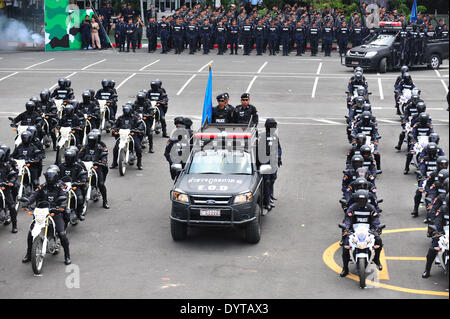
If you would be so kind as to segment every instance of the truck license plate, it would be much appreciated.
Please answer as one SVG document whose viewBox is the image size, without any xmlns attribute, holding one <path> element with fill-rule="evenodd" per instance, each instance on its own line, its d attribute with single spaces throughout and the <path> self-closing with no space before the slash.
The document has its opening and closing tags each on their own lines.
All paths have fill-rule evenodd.
<svg viewBox="0 0 450 319">
<path fill-rule="evenodd" d="M 221 213 L 221 211 L 219 210 L 200 210 L 200 216 L 207 216 L 216 217 L 220 217 Z"/>
<path fill-rule="evenodd" d="M 352 61 L 352 65 L 359 65 L 359 61 Z"/>
</svg>

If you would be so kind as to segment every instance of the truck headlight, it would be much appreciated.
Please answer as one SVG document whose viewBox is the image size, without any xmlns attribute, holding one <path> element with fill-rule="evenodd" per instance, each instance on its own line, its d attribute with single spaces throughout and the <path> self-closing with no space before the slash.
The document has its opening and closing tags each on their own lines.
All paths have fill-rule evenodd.
<svg viewBox="0 0 450 319">
<path fill-rule="evenodd" d="M 253 197 L 252 193 L 250 192 L 245 192 L 247 193 L 240 194 L 236 196 L 234 200 L 234 204 L 243 204 L 251 201 Z"/>
<path fill-rule="evenodd" d="M 181 203 L 189 203 L 189 200 L 188 195 L 177 191 L 173 191 L 172 194 L 172 200 L 177 201 Z"/>
<path fill-rule="evenodd" d="M 377 53 L 376 51 L 369 51 L 371 52 L 367 52 L 365 56 L 366 58 L 370 58 L 375 56 Z"/>
<path fill-rule="evenodd" d="M 349 49 L 346 53 L 346 56 L 350 56 L 350 51 Z"/>
</svg>

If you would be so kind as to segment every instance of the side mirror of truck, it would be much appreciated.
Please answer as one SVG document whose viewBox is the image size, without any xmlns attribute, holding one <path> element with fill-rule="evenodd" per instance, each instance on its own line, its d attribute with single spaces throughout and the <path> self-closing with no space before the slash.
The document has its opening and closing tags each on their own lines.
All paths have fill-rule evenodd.
<svg viewBox="0 0 450 319">
<path fill-rule="evenodd" d="M 265 164 L 260 166 L 260 174 L 265 175 L 274 173 L 273 172 L 273 170 L 271 165 Z"/>
</svg>

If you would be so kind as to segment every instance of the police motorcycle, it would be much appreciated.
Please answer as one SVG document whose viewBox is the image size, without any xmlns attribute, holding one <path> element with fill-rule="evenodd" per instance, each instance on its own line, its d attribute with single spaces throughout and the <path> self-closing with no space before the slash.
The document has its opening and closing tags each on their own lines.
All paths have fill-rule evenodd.
<svg viewBox="0 0 450 319">
<path fill-rule="evenodd" d="M 52 217 L 58 212 L 59 207 L 51 208 L 49 201 L 42 201 L 37 204 L 33 211 L 29 211 L 28 215 L 32 215 L 34 224 L 31 230 L 32 239 L 31 260 L 32 269 L 35 275 L 41 275 L 46 254 L 51 254 L 56 255 L 58 252 L 59 246 L 55 223 Z M 65 197 L 56 198 L 55 204 L 58 205 L 65 201 Z M 29 201 L 27 197 L 23 197 L 19 200 L 24 203 L 28 203 Z"/>
<path fill-rule="evenodd" d="M 11 222 L 11 218 L 9 214 L 9 212 L 6 207 L 6 204 L 4 190 L 8 187 L 8 183 L 0 183 L 0 224 L 7 225 L 9 225 Z"/>
<path fill-rule="evenodd" d="M 136 158 L 134 147 L 134 141 L 132 135 L 136 134 L 134 130 L 128 129 L 119 129 L 119 131 L 113 133 L 119 136 L 118 164 L 120 176 L 124 176 L 126 172 L 127 165 L 134 165 Z"/>
<path fill-rule="evenodd" d="M 404 118 L 403 117 L 405 110 L 405 104 L 407 104 L 411 98 L 411 96 L 415 94 L 420 95 L 420 90 L 416 88 L 410 89 L 405 89 L 407 88 L 403 89 L 400 95 L 398 103 L 399 105 L 399 109 L 401 113 L 400 115 L 399 113 L 400 118 Z"/>
<path fill-rule="evenodd" d="M 422 151 L 426 148 L 429 143 L 429 136 L 418 136 L 418 139 L 416 143 L 414 144 L 413 149 L 413 155 L 414 153 L 412 164 L 417 168 L 419 167 L 419 163 L 420 159 L 419 157 Z"/>
<path fill-rule="evenodd" d="M 20 203 L 19 199 L 24 196 L 29 196 L 32 192 L 33 188 L 32 187 L 31 173 L 29 168 L 32 161 L 27 162 L 26 160 L 22 159 L 13 159 L 16 163 L 16 168 L 18 172 L 18 179 L 19 185 L 16 202 L 15 207 L 16 211 L 19 209 Z"/>
<path fill-rule="evenodd" d="M 370 230 L 370 225 L 363 221 L 353 224 L 353 230 L 347 230 L 345 224 L 338 224 L 339 228 L 349 231 L 350 259 L 356 266 L 358 271 L 360 288 L 366 288 L 366 272 L 368 265 L 372 264 L 375 256 L 375 249 L 380 248 L 375 245 L 375 238 L 374 231 Z M 375 232 L 381 234 L 381 230 L 386 226 L 381 224 Z"/>
<path fill-rule="evenodd" d="M 83 138 L 82 143 L 84 146 L 87 142 L 87 137 L 90 132 L 93 128 L 92 122 L 96 120 L 96 116 L 93 114 L 89 114 L 87 111 L 87 107 L 86 110 L 81 110 L 83 114 L 83 123 L 84 121 L 83 130 Z"/>
<path fill-rule="evenodd" d="M 102 131 L 106 131 L 106 133 L 109 133 L 111 129 L 111 108 L 114 102 L 110 99 L 97 99 L 98 102 L 100 106 L 101 117 L 100 124 L 100 128 L 98 128 Z M 108 97 L 110 96 L 108 93 Z"/>
<path fill-rule="evenodd" d="M 154 119 L 153 124 L 151 128 L 151 130 L 155 132 L 156 134 L 160 134 L 161 130 L 162 130 L 162 126 L 160 118 L 160 112 L 158 106 L 160 106 L 160 103 L 156 100 L 152 99 L 155 97 L 151 97 L 150 101 L 151 103 L 151 110 L 153 111 L 153 115 Z"/>
<path fill-rule="evenodd" d="M 77 197 L 75 190 L 81 186 L 81 183 L 77 183 L 72 181 L 72 179 L 68 176 L 66 176 L 62 178 L 62 182 L 66 185 L 65 189 L 68 194 L 68 199 L 67 208 L 69 212 L 69 220 L 70 224 L 74 226 L 78 224 L 78 218 L 76 214 L 76 211 L 78 207 L 78 205 L 84 205 L 83 211 L 83 215 L 85 213 L 87 206 L 87 204 L 78 202 Z"/>
<path fill-rule="evenodd" d="M 437 260 L 439 260 L 439 264 L 443 269 L 444 273 L 448 278 L 449 272 L 449 233 L 448 216 L 447 214 L 446 219 L 447 225 L 443 227 L 444 231 L 440 233 L 437 232 L 436 226 L 432 225 L 429 225 L 429 229 L 430 228 L 434 231 L 432 235 L 439 235 L 438 245 L 439 246 L 434 249 L 438 250 Z"/>
<path fill-rule="evenodd" d="M 92 161 L 82 161 L 83 164 L 85 168 L 88 173 L 88 186 L 86 193 L 84 206 L 83 210 L 83 214 L 86 214 L 89 202 L 89 200 L 96 202 L 99 200 L 100 194 L 98 187 L 98 176 L 96 170 L 97 169 L 99 164 Z"/>
<path fill-rule="evenodd" d="M 54 119 L 49 116 L 45 114 L 42 114 L 42 127 L 43 137 L 41 141 L 42 144 L 47 148 L 49 148 L 51 144 L 51 131 L 49 121 L 53 121 Z"/>
<path fill-rule="evenodd" d="M 14 119 L 15 118 L 9 117 L 7 118 L 11 121 L 10 126 L 14 129 L 12 130 L 17 132 L 17 134 L 14 141 L 15 147 L 19 146 L 22 142 L 21 135 L 31 126 L 25 125 L 15 124 L 13 123 Z"/>
<path fill-rule="evenodd" d="M 60 127 L 60 128 L 56 130 L 57 136 L 57 151 L 56 164 L 61 164 L 64 160 L 64 152 L 72 146 L 76 146 L 77 142 L 76 141 L 75 130 L 72 129 L 72 127 Z"/>
</svg>

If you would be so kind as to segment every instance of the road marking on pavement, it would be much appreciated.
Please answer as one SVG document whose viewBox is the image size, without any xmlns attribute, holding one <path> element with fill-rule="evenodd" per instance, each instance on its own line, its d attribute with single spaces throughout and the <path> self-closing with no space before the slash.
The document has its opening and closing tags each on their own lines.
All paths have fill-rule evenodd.
<svg viewBox="0 0 450 319">
<path fill-rule="evenodd" d="M 317 70 L 316 75 L 320 75 L 320 73 L 322 66 L 322 64 L 324 63 L 320 62 Z"/>
<path fill-rule="evenodd" d="M 250 83 L 249 84 L 249 85 L 246 91 L 244 92 L 249 93 L 251 88 L 257 77 L 258 76 L 254 76 Z"/>
<path fill-rule="evenodd" d="M 191 76 L 180 89 L 177 93 L 176 95 L 180 95 L 185 88 L 196 76 L 196 74 L 195 74 Z"/>
<path fill-rule="evenodd" d="M 116 89 L 118 89 L 130 79 L 136 75 L 136 73 L 134 73 L 128 77 L 121 82 L 117 87 Z"/>
<path fill-rule="evenodd" d="M 268 61 L 264 62 L 264 63 L 259 69 L 257 72 L 257 74 L 260 74 L 262 70 L 268 63 Z"/>
<path fill-rule="evenodd" d="M 394 121 L 385 119 L 377 119 L 378 122 L 389 123 L 399 124 L 399 123 L 398 121 Z"/>
<path fill-rule="evenodd" d="M 314 98 L 315 98 L 316 90 L 319 78 L 320 77 L 316 77 L 314 83 L 312 91 L 312 93 L 311 97 Z"/>
<path fill-rule="evenodd" d="M 107 60 L 108 59 L 105 59 L 101 60 L 97 62 L 91 64 L 81 69 L 81 70 L 85 70 L 89 68 L 90 67 L 103 62 Z"/>
<path fill-rule="evenodd" d="M 43 64 L 47 62 L 49 62 L 55 59 L 56 58 L 52 58 L 50 59 L 49 59 L 45 61 L 34 64 L 28 67 L 27 67 L 23 69 L 28 70 L 33 67 L 39 65 Z"/>
<path fill-rule="evenodd" d="M 207 67 L 208 66 L 213 63 L 213 60 L 210 61 L 199 69 L 197 72 L 199 73 L 203 71 L 203 69 Z"/>
<path fill-rule="evenodd" d="M 437 69 L 434 69 L 434 70 L 438 77 L 441 77 L 441 75 Z"/>
<path fill-rule="evenodd" d="M 64 78 L 69 78 L 78 73 L 79 72 L 74 72 L 69 75 Z M 51 87 L 49 89 L 50 91 L 57 87 L 58 85 L 58 83 L 55 84 Z"/>
<path fill-rule="evenodd" d="M 378 83 L 380 95 L 380 99 L 383 100 L 384 100 L 384 97 L 382 85 L 381 78 L 378 78 Z"/>
<path fill-rule="evenodd" d="M 448 92 L 448 87 L 444 80 L 441 79 L 441 83 L 442 83 L 446 92 Z"/>
<path fill-rule="evenodd" d="M 443 296 L 448 297 L 450 292 L 436 291 L 415 289 L 407 288 L 366 280 L 366 284 L 372 286 L 383 288 L 391 290 L 409 293 L 414 294 L 418 294 L 439 296 Z M 334 257 L 335 254 L 341 247 L 337 241 L 324 251 L 322 258 L 324 262 L 328 267 L 334 271 L 339 274 L 343 269 L 335 262 Z M 417 231 L 426 231 L 428 228 L 406 228 L 404 229 L 398 229 L 386 230 L 382 232 L 385 234 L 402 232 Z M 359 276 L 352 274 L 350 274 L 345 277 L 358 282 L 359 282 Z M 383 261 L 380 254 L 380 260 L 384 267 Z M 383 259 L 390 260 L 385 255 Z M 383 272 L 379 272 L 379 279 L 381 279 L 380 275 Z M 392 258 L 398 258 L 397 256 Z M 404 257 L 407 258 L 412 258 L 410 257 Z M 385 250 L 383 248 L 382 252 Z"/>
<path fill-rule="evenodd" d="M 0 82 L 6 79 L 15 75 L 19 73 L 20 72 L 15 72 L 11 74 L 2 78 L 0 78 Z"/>
<path fill-rule="evenodd" d="M 319 122 L 331 124 L 336 125 L 341 125 L 344 123 L 340 123 L 324 119 L 312 119 Z"/>
<path fill-rule="evenodd" d="M 138 70 L 141 71 L 142 71 L 148 67 L 160 61 L 160 59 L 157 60 L 145 66 Z"/>
</svg>

